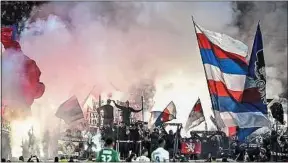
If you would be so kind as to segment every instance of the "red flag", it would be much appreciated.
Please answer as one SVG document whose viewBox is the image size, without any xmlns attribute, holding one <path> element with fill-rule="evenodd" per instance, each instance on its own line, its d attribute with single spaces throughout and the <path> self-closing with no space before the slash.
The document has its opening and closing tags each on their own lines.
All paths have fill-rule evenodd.
<svg viewBox="0 0 288 163">
<path fill-rule="evenodd" d="M 59 118 L 64 120 L 65 122 L 65 123 L 69 124 L 76 121 L 81 119 L 84 118 L 83 112 L 79 103 L 76 97 L 77 96 L 72 96 L 72 97 L 59 106 L 59 107 L 55 115 Z"/>
<path fill-rule="evenodd" d="M 181 145 L 181 153 L 184 154 L 201 154 L 202 146 L 200 141 L 184 141 L 186 142 L 182 142 Z"/>
</svg>

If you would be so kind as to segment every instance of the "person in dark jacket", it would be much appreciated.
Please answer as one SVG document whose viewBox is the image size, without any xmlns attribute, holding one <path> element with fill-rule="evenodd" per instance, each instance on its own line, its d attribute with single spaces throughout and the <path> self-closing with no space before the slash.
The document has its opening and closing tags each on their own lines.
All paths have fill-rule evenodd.
<svg viewBox="0 0 288 163">
<path fill-rule="evenodd" d="M 114 118 L 114 109 L 112 105 L 111 107 L 111 101 L 109 98 L 107 101 L 107 104 L 102 106 L 98 108 L 97 107 L 97 112 L 100 112 L 102 109 L 104 113 L 103 118 L 103 122 L 106 127 L 108 125 L 112 127 L 113 126 Z"/>
<path fill-rule="evenodd" d="M 130 126 L 130 121 L 131 113 L 134 112 L 132 113 L 137 113 L 143 111 L 143 107 L 141 110 L 136 110 L 129 106 L 129 101 L 126 101 L 126 106 L 123 106 L 119 105 L 113 100 L 114 105 L 122 111 L 122 121 L 126 124 L 124 125 Z"/>
</svg>

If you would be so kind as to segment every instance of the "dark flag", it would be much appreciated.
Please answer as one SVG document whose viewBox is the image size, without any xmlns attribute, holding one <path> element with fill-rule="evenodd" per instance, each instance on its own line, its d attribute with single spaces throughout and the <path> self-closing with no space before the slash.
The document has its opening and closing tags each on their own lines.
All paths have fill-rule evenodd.
<svg viewBox="0 0 288 163">
<path fill-rule="evenodd" d="M 66 124 L 69 124 L 76 121 L 81 119 L 84 118 L 83 112 L 76 96 L 73 96 L 70 98 L 62 104 L 59 107 L 55 115 L 59 118 L 64 120 Z"/>
<path fill-rule="evenodd" d="M 260 28 L 260 24 L 258 24 L 257 29 L 255 36 L 249 64 L 247 77 L 246 79 L 245 88 L 242 101 L 244 105 L 255 108 L 260 112 L 265 115 L 267 116 L 268 114 L 267 110 L 266 89 L 266 79 L 265 62 L 264 58 L 263 47 L 262 34 Z M 238 139 L 241 141 L 245 140 L 245 138 L 258 129 L 260 128 L 258 127 L 254 127 L 256 128 L 238 128 L 237 133 Z"/>
</svg>

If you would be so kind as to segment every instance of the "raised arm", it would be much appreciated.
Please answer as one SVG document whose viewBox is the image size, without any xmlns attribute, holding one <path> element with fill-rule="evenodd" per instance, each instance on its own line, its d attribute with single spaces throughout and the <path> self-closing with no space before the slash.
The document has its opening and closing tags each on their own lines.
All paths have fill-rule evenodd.
<svg viewBox="0 0 288 163">
<path fill-rule="evenodd" d="M 136 110 L 131 107 L 128 107 L 128 109 L 132 112 L 137 113 L 143 111 L 143 107 L 141 110 Z"/>
<path fill-rule="evenodd" d="M 127 110 L 126 107 L 119 105 L 113 100 L 114 105 L 118 108 L 122 110 Z"/>
</svg>

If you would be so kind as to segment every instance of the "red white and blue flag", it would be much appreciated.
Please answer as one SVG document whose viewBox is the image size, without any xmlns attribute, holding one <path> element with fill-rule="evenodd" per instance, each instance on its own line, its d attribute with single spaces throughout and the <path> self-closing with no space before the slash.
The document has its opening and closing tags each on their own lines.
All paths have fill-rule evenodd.
<svg viewBox="0 0 288 163">
<path fill-rule="evenodd" d="M 191 111 L 188 118 L 184 129 L 185 129 L 186 133 L 187 132 L 191 129 L 197 126 L 203 122 L 205 121 L 205 117 L 204 116 L 202 107 L 200 99 L 198 98 L 197 102 L 196 102 Z"/>
<path fill-rule="evenodd" d="M 246 60 L 248 48 L 245 44 L 226 35 L 207 30 L 194 23 L 196 31 L 201 57 L 203 62 L 207 80 L 209 92 L 211 97 L 212 107 L 215 114 L 219 114 L 226 128 L 232 127 L 247 128 L 269 126 L 269 121 L 260 109 L 242 103 L 243 91 L 244 93 L 246 76 L 248 72 L 248 63 Z"/>
<path fill-rule="evenodd" d="M 176 108 L 176 107 L 173 101 L 171 101 L 165 108 L 162 112 L 160 111 L 153 111 L 151 112 L 151 116 L 149 122 L 149 126 L 150 128 L 154 126 L 157 127 L 161 125 L 166 122 L 170 121 L 174 119 L 176 119 L 176 113 L 177 115 Z"/>
</svg>

